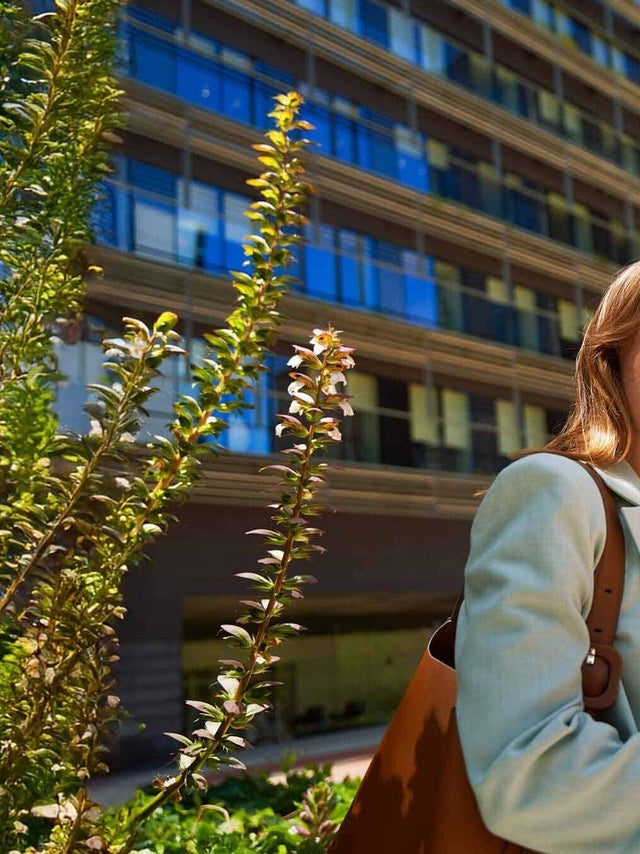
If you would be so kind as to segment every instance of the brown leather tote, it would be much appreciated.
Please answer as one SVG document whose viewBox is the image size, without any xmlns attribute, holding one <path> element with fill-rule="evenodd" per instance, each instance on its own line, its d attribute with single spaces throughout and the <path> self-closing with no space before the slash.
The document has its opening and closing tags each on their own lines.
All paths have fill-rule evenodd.
<svg viewBox="0 0 640 854">
<path fill-rule="evenodd" d="M 455 710 L 457 681 L 454 660 L 455 635 L 461 596 L 451 617 L 434 634 L 414 676 L 375 754 L 352 804 L 329 850 L 330 854 L 535 854 L 529 850 L 492 835 L 483 823 L 466 773 L 456 723 Z M 612 645 L 617 625 L 624 580 L 624 541 L 615 501 L 600 478 L 590 467 L 584 466 L 599 486 L 606 512 L 607 533 L 604 551 L 594 573 L 594 597 L 591 611 L 587 619 L 591 643 L 583 668 L 583 689 L 585 708 L 596 717 L 612 705 L 617 695 L 622 661 Z"/>
</svg>

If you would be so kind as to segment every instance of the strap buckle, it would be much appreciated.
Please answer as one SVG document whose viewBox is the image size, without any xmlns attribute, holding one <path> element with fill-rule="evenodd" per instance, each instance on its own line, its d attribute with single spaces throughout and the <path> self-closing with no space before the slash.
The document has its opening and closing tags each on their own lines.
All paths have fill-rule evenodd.
<svg viewBox="0 0 640 854">
<path fill-rule="evenodd" d="M 617 697 L 622 668 L 622 658 L 619 652 L 611 645 L 591 643 L 582 668 L 583 695 L 586 709 L 599 711 L 607 709 L 612 706 Z"/>
</svg>

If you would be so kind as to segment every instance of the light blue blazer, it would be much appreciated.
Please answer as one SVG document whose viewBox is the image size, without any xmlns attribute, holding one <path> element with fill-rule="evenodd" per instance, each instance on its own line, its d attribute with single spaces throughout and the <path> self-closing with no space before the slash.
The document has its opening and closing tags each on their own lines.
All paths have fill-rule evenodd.
<svg viewBox="0 0 640 854">
<path fill-rule="evenodd" d="M 465 763 L 485 823 L 495 834 L 545 854 L 640 854 L 640 479 L 626 461 L 600 473 L 618 499 L 625 537 L 627 569 L 616 644 L 624 659 L 620 695 L 606 722 L 595 722 L 583 709 L 580 670 L 590 644 L 585 619 L 591 607 L 594 569 L 604 547 L 606 528 L 602 499 L 590 476 L 574 461 L 552 454 L 535 454 L 511 464 L 498 476 L 482 502 L 472 527 L 470 556 L 465 572 L 465 601 L 460 614 L 456 646 L 459 686 L 457 716 Z"/>
</svg>

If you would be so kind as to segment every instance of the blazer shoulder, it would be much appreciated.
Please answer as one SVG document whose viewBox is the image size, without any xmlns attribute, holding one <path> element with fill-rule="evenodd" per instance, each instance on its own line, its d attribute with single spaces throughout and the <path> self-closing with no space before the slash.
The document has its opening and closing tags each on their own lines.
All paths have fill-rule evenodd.
<svg viewBox="0 0 640 854">
<path fill-rule="evenodd" d="M 550 494 L 556 495 L 564 501 L 576 500 L 579 506 L 586 500 L 603 504 L 598 487 L 591 476 L 580 463 L 570 458 L 557 454 L 541 452 L 527 455 L 511 463 L 498 475 L 489 491 L 494 492 L 514 491 L 521 495 L 529 495 L 546 491 Z"/>
</svg>

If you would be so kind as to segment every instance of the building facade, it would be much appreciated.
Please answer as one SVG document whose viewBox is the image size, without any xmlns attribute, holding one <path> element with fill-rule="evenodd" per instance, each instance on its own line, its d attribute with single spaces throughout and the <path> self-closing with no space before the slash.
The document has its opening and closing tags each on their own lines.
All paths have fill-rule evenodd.
<svg viewBox="0 0 640 854">
<path fill-rule="evenodd" d="M 304 342 L 314 326 L 332 323 L 356 349 L 357 369 L 349 383 L 356 415 L 346 427 L 339 468 L 329 476 L 329 500 L 338 512 L 325 520 L 327 553 L 313 569 L 319 581 L 295 613 L 310 631 L 284 650 L 274 714 L 257 735 L 262 739 L 382 720 L 391 713 L 420 654 L 429 628 L 447 612 L 461 579 L 476 494 L 519 448 L 542 445 L 561 422 L 571 401 L 573 360 L 585 320 L 616 268 L 639 256 L 640 236 L 640 3 L 619 0 L 135 0 L 122 13 L 121 72 L 129 121 L 95 220 L 99 243 L 91 257 L 105 267 L 105 278 L 92 286 L 85 342 L 61 356 L 71 379 L 60 388 L 60 407 L 72 416 L 78 390 L 99 363 L 98 332 L 132 311 L 144 317 L 168 308 L 177 311 L 192 352 L 199 353 L 202 333 L 222 322 L 234 299 L 226 271 L 240 266 L 249 192 L 245 182 L 257 169 L 250 146 L 266 128 L 274 94 L 295 88 L 305 96 L 304 116 L 316 126 L 308 172 L 318 191 L 311 204 L 306 245 L 298 253 L 299 285 L 286 301 L 281 340 L 255 395 L 255 408 L 233 422 L 225 441 L 235 453 L 206 468 L 193 500 L 179 510 L 179 522 L 129 580 L 121 682 L 124 703 L 148 728 L 140 735 L 132 722 L 123 734 L 128 761 L 169 749 L 159 733 L 182 727 L 185 696 L 205 698 L 219 655 L 218 625 L 233 618 L 241 590 L 234 573 L 251 568 L 259 550 L 242 533 L 265 523 L 269 489 L 256 470 L 274 450 L 273 415 L 281 408 L 291 342 Z M 166 420 L 172 394 L 187 388 L 186 376 L 168 377 L 150 428 L 155 433 Z"/>
</svg>

